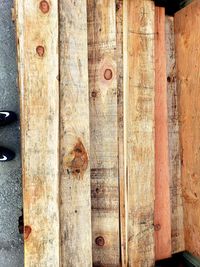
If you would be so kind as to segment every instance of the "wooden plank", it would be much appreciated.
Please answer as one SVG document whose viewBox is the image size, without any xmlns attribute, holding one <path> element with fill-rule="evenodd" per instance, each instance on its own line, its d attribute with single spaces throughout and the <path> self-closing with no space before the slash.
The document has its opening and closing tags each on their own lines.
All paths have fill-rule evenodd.
<svg viewBox="0 0 200 267">
<path fill-rule="evenodd" d="M 154 266 L 154 190 L 155 170 L 154 145 L 155 147 L 154 136 L 154 102 L 155 80 L 154 35 L 155 13 L 154 2 L 149 0 L 136 0 L 132 1 L 128 1 L 128 68 L 127 76 L 128 80 L 128 91 L 126 94 L 128 107 L 127 114 L 127 153 L 128 175 L 128 241 L 129 267 L 139 267 L 143 266 L 150 267 Z"/>
<path fill-rule="evenodd" d="M 117 79 L 118 101 L 118 154 L 119 174 L 119 178 L 120 196 L 119 194 L 120 202 L 120 226 L 121 260 L 122 267 L 126 267 L 127 265 L 127 207 L 127 188 L 125 166 L 125 160 L 124 141 L 125 143 L 124 134 L 124 105 L 125 107 L 124 98 L 124 84 L 123 75 L 124 71 L 123 46 L 123 39 L 124 17 L 124 4 L 122 0 L 116 0 L 116 13 L 117 47 Z M 126 6 L 125 9 L 126 11 Z"/>
<path fill-rule="evenodd" d="M 90 96 L 90 123 L 91 145 L 91 165 L 92 199 L 92 229 L 93 251 L 93 266 L 120 266 L 120 253 L 119 230 L 119 207 L 118 156 L 117 103 L 117 76 L 116 72 L 117 68 L 116 51 L 116 11 L 115 0 L 88 0 L 88 33 L 89 55 L 89 74 Z"/>
<path fill-rule="evenodd" d="M 16 0 L 15 4 L 16 14 L 19 74 L 20 98 L 21 103 L 22 165 L 23 187 L 24 213 L 24 222 L 25 260 L 24 265 L 30 267 L 59 266 L 59 215 L 58 198 L 59 194 L 58 177 L 58 170 L 59 168 L 58 159 L 59 99 L 58 78 L 58 0 L 52 0 L 50 2 L 42 1 L 43 4 L 33 0 Z"/>
<path fill-rule="evenodd" d="M 170 201 L 169 178 L 169 171 L 168 148 L 168 124 L 167 101 L 167 91 L 166 68 L 166 59 L 165 36 L 165 8 L 161 7 L 155 7 L 155 30 L 156 34 L 155 43 L 155 211 L 154 215 L 155 235 L 155 256 L 156 260 L 167 258 L 171 256 L 171 214 Z"/>
<path fill-rule="evenodd" d="M 174 32 L 174 17 L 166 16 L 165 29 L 166 36 L 165 40 L 166 44 L 167 68 L 166 67 L 167 75 L 167 81 L 168 115 L 168 126 L 169 148 L 169 158 L 170 180 L 170 188 L 171 210 L 171 224 L 172 232 L 171 230 L 172 242 L 172 253 L 176 253 L 185 250 L 184 242 L 183 225 L 183 206 L 182 199 L 181 176 L 181 158 L 180 151 L 179 132 L 178 109 L 178 102 L 177 89 L 176 74 L 175 55 Z"/>
<path fill-rule="evenodd" d="M 60 207 L 61 243 L 61 266 L 72 267 L 82 266 L 87 267 L 92 266 L 91 222 L 91 200 L 89 152 L 89 104 L 88 81 L 88 64 L 87 41 L 87 26 L 86 1 L 61 0 L 60 3 L 60 93 L 60 117 L 61 121 L 60 128 L 60 184 L 61 203 Z"/>
<path fill-rule="evenodd" d="M 199 75 L 200 67 L 199 59 L 200 55 L 199 45 L 200 35 L 200 20 L 199 16 L 200 10 L 200 3 L 198 0 L 193 2 L 175 15 L 175 39 L 176 53 L 178 96 L 180 120 L 180 137 L 182 152 L 182 158 L 181 160 L 182 166 L 181 170 L 182 174 L 183 206 L 184 204 L 184 223 L 185 245 L 185 249 L 195 255 L 200 256 L 200 205 L 200 155 L 199 150 L 200 130 L 199 126 L 200 122 L 200 93 L 199 95 L 200 77 Z"/>
</svg>

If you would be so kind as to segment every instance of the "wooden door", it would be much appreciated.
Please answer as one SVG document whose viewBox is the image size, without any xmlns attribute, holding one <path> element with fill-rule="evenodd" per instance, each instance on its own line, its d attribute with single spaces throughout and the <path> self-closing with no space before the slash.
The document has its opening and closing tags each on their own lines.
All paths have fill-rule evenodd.
<svg viewBox="0 0 200 267">
<path fill-rule="evenodd" d="M 200 36 L 200 1 L 196 0 L 186 7 L 175 14 L 175 39 L 176 51 L 177 73 L 179 115 L 181 148 L 182 154 L 182 165 L 181 169 L 182 173 L 182 185 L 184 212 L 184 223 L 185 245 L 186 250 L 197 256 L 200 256 L 200 87 L 200 50 L 199 46 Z"/>
</svg>

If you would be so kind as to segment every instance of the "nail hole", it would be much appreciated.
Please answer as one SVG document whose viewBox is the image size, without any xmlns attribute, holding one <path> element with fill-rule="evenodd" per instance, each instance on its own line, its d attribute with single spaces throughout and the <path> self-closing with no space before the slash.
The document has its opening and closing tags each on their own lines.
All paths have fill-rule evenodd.
<svg viewBox="0 0 200 267">
<path fill-rule="evenodd" d="M 171 82 L 171 77 L 169 75 L 167 78 L 168 83 L 169 82 Z"/>
<path fill-rule="evenodd" d="M 100 189 L 98 188 L 96 188 L 96 193 L 99 193 Z"/>
<path fill-rule="evenodd" d="M 97 94 L 94 90 L 91 95 L 93 95 L 91 96 L 95 98 L 97 95 Z"/>
</svg>

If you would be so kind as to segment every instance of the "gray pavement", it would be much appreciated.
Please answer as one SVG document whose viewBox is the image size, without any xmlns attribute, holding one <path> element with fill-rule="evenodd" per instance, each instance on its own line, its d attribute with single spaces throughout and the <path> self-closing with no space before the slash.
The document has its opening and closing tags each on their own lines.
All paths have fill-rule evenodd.
<svg viewBox="0 0 200 267">
<path fill-rule="evenodd" d="M 20 143 L 19 122 L 18 122 L 8 126 L 0 128 L 0 146 L 5 146 L 15 151 L 16 153 L 16 159 L 10 162 L 0 163 L 0 267 L 23 267 L 23 245 L 22 236 L 19 232 L 18 227 L 18 220 L 22 213 L 22 199 L 20 155 L 19 153 L 20 149 L 19 141 Z M 5 109 L 15 111 L 19 116 L 19 98 L 16 80 L 17 76 L 16 56 L 15 33 L 14 25 L 11 19 L 11 14 L 12 0 L 0 0 L 0 110 Z"/>
</svg>

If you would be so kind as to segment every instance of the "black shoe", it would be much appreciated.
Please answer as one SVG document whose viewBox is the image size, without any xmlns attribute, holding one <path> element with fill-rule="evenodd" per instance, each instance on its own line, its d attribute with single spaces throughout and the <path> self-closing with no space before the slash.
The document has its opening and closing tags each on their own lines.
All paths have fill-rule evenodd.
<svg viewBox="0 0 200 267">
<path fill-rule="evenodd" d="M 0 126 L 4 126 L 13 122 L 17 120 L 17 116 L 15 112 L 9 111 L 0 111 Z"/>
<path fill-rule="evenodd" d="M 15 153 L 9 149 L 8 149 L 4 147 L 0 147 L 0 162 L 4 162 L 13 160 L 15 157 Z"/>
</svg>

